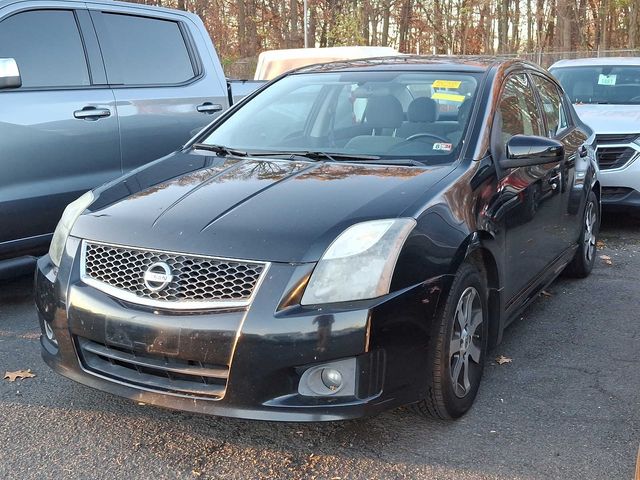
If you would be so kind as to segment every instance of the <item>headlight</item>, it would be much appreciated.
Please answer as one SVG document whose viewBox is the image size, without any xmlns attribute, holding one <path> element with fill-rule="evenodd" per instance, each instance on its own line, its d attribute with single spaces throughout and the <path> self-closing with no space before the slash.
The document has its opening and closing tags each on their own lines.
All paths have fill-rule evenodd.
<svg viewBox="0 0 640 480">
<path fill-rule="evenodd" d="M 59 267 L 67 239 L 72 228 L 76 220 L 93 201 L 94 197 L 93 193 L 89 191 L 73 202 L 66 207 L 54 233 L 50 247 L 49 254 L 53 264 Z"/>
<path fill-rule="evenodd" d="M 350 227 L 337 237 L 325 252 L 315 268 L 307 286 L 301 302 L 304 305 L 339 302 L 374 298 L 389 293 L 392 276 L 401 249 L 407 237 L 416 224 L 416 220 L 408 218 L 367 221 Z"/>
</svg>

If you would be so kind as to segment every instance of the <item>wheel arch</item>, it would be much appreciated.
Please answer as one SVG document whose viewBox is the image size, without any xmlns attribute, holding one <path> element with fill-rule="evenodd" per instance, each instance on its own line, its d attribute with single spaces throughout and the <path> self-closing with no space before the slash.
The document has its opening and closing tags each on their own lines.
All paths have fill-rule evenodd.
<svg viewBox="0 0 640 480">
<path fill-rule="evenodd" d="M 488 342 L 489 348 L 493 348 L 501 341 L 503 326 L 502 316 L 501 281 L 501 276 L 497 259 L 489 246 L 495 239 L 491 233 L 486 231 L 479 231 L 471 233 L 460 246 L 457 251 L 451 266 L 451 274 L 455 273 L 464 262 L 475 265 L 484 277 L 486 282 L 488 295 L 487 302 L 489 321 L 489 335 Z"/>
<path fill-rule="evenodd" d="M 596 180 L 592 187 L 592 190 L 595 194 L 598 200 L 598 202 L 601 206 L 601 194 L 602 196 L 601 188 L 601 184 L 599 180 Z"/>
</svg>

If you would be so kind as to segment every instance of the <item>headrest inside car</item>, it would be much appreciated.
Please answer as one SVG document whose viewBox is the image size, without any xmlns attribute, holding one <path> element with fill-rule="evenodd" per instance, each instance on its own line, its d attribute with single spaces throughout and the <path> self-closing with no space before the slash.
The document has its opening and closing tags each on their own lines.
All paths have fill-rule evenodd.
<svg viewBox="0 0 640 480">
<path fill-rule="evenodd" d="M 367 104 L 365 114 L 366 124 L 373 128 L 396 128 L 400 126 L 404 119 L 404 113 L 400 101 L 392 95 L 386 95 L 384 96 L 378 96 L 370 97 Z"/>
<path fill-rule="evenodd" d="M 407 112 L 407 118 L 409 122 L 420 123 L 432 123 L 436 121 L 437 117 L 437 104 L 435 100 L 427 97 L 420 97 L 413 100 L 409 105 Z"/>
</svg>

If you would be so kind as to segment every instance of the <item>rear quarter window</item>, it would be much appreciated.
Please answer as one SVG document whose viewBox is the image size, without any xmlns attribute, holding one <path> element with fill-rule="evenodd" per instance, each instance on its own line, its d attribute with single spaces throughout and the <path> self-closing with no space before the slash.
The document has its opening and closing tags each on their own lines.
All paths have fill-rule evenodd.
<svg viewBox="0 0 640 480">
<path fill-rule="evenodd" d="M 102 12 L 96 25 L 110 83 L 128 85 L 167 85 L 184 83 L 195 77 L 195 73 L 184 37 L 178 22 L 160 19 Z"/>
</svg>

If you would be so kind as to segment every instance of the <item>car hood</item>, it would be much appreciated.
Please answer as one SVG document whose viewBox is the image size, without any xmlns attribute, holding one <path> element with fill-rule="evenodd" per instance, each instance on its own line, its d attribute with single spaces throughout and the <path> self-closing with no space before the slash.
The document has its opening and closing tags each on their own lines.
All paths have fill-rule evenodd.
<svg viewBox="0 0 640 480">
<path fill-rule="evenodd" d="M 581 120 L 594 130 L 596 134 L 615 134 L 640 133 L 640 105 L 619 105 L 597 104 L 576 104 L 574 107 Z"/>
<path fill-rule="evenodd" d="M 336 236 L 352 224 L 378 218 L 392 218 L 411 215 L 411 207 L 426 196 L 429 189 L 453 170 L 453 166 L 416 167 L 310 162 L 305 161 L 226 158 L 193 152 L 177 153 L 139 169 L 95 191 L 96 199 L 88 211 L 79 218 L 73 228 L 72 235 L 100 242 L 162 250 L 232 258 L 294 263 L 317 261 Z"/>
</svg>

